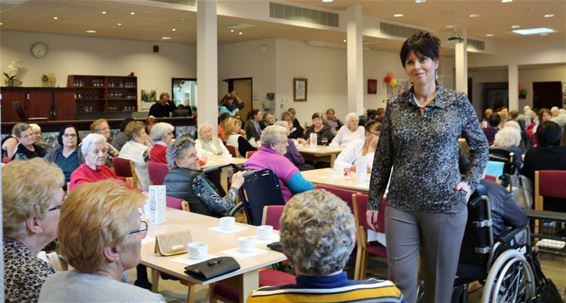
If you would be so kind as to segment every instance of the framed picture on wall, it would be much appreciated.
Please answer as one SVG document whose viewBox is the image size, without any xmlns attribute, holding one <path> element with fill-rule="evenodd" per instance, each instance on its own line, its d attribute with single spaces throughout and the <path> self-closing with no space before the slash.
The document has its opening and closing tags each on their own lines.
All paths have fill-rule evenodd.
<svg viewBox="0 0 566 303">
<path fill-rule="evenodd" d="M 293 78 L 293 101 L 307 101 L 307 79 L 305 78 Z"/>
<path fill-rule="evenodd" d="M 367 86 L 368 95 L 369 94 L 377 94 L 377 80 L 375 79 L 368 79 Z"/>
</svg>

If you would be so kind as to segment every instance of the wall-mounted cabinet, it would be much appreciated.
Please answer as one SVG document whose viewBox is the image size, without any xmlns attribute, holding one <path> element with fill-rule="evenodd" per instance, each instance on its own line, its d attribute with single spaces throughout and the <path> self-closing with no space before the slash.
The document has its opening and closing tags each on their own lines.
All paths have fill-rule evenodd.
<svg viewBox="0 0 566 303">
<path fill-rule="evenodd" d="M 51 88 L 29 87 L 2 87 L 0 90 L 0 95 L 2 107 L 1 114 L 2 122 L 40 121 L 59 120 L 73 120 L 76 118 L 75 99 L 75 90 L 67 88 Z"/>
<path fill-rule="evenodd" d="M 78 114 L 86 113 L 119 112 L 132 112 L 137 111 L 137 77 L 105 76 L 73 75 L 69 75 L 67 86 L 76 90 L 76 109 Z"/>
</svg>

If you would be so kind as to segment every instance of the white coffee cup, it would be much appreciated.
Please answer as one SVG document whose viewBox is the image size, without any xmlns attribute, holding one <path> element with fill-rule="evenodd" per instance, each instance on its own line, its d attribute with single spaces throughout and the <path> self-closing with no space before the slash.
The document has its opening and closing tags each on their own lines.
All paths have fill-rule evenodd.
<svg viewBox="0 0 566 303">
<path fill-rule="evenodd" d="M 187 252 L 191 259 L 193 259 L 197 260 L 205 258 L 208 254 L 208 247 L 207 243 L 201 242 L 190 242 L 192 243 L 187 244 Z"/>
<path fill-rule="evenodd" d="M 239 251 L 243 253 L 249 253 L 254 252 L 256 248 L 255 245 L 255 238 L 253 237 L 248 236 L 246 237 L 242 237 L 238 238 L 239 247 Z"/>
<path fill-rule="evenodd" d="M 256 230 L 258 240 L 269 240 L 272 238 L 273 228 L 272 226 L 268 225 L 260 225 L 262 226 L 258 226 Z"/>
<path fill-rule="evenodd" d="M 235 218 L 233 217 L 223 217 L 221 218 L 220 219 L 220 228 L 225 231 L 230 231 L 234 229 L 235 227 Z"/>
</svg>

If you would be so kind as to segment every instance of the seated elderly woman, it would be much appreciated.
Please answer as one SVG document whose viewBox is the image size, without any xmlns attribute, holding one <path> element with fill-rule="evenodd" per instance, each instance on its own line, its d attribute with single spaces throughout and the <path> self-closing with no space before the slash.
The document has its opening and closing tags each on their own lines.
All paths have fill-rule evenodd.
<svg viewBox="0 0 566 303">
<path fill-rule="evenodd" d="M 382 125 L 380 122 L 374 121 L 370 121 L 365 128 L 365 139 L 352 142 L 346 146 L 338 156 L 334 164 L 334 169 L 342 173 L 345 169 L 349 169 L 355 172 L 356 168 L 356 161 L 365 160 L 367 164 L 367 169 L 368 173 L 371 172 L 375 153 L 377 146 Z"/>
<path fill-rule="evenodd" d="M 519 170 L 522 165 L 522 151 L 520 147 L 522 137 L 521 136 L 520 127 L 518 123 L 514 121 L 509 121 L 505 123 L 503 128 L 496 133 L 492 147 L 492 148 L 503 149 L 514 153 L 515 165 Z"/>
<path fill-rule="evenodd" d="M 189 202 L 189 207 L 192 212 L 210 216 L 220 217 L 225 215 L 235 206 L 235 202 L 238 192 L 244 181 L 243 176 L 244 172 L 235 173 L 232 177 L 231 187 L 228 193 L 225 197 L 221 197 L 212 182 L 208 180 L 200 168 L 194 141 L 190 138 L 186 137 L 182 137 L 169 145 L 167 152 L 167 156 L 169 171 L 164 180 L 166 188 L 167 195 L 173 197 L 180 198 Z"/>
<path fill-rule="evenodd" d="M 256 150 L 245 137 L 241 135 L 241 120 L 234 118 L 230 118 L 226 124 L 225 129 L 227 137 L 226 144 L 235 147 L 241 157 L 245 156 L 248 151 L 256 151 Z"/>
<path fill-rule="evenodd" d="M 20 122 L 15 124 L 12 128 L 10 136 L 6 136 L 2 141 L 2 156 L 12 160 L 18 144 L 19 143 L 17 138 L 21 136 L 21 132 L 25 131 L 29 127 L 27 123 Z"/>
<path fill-rule="evenodd" d="M 146 132 L 145 124 L 140 121 L 133 121 L 126 126 L 125 133 L 129 140 L 120 150 L 119 157 L 125 159 L 133 161 L 135 165 L 135 170 L 138 182 L 138 187 L 145 191 L 149 191 L 149 177 L 146 164 L 150 158 L 149 151 L 150 153 L 149 138 Z"/>
<path fill-rule="evenodd" d="M 70 181 L 71 175 L 84 161 L 83 155 L 77 145 L 81 142 L 75 127 L 71 125 L 64 125 L 60 130 L 57 137 L 58 146 L 51 149 L 44 159 L 55 164 L 60 168 L 61 168 L 64 174 L 66 183 Z M 66 184 L 64 188 L 66 189 Z"/>
<path fill-rule="evenodd" d="M 284 200 L 287 201 L 295 194 L 314 189 L 313 184 L 305 179 L 294 164 L 284 156 L 287 151 L 288 139 L 287 137 L 288 129 L 277 125 L 273 125 L 265 128 L 261 136 L 261 148 L 248 159 L 245 164 L 245 168 L 258 170 L 265 169 L 269 169 L 278 177 Z"/>
<path fill-rule="evenodd" d="M 328 145 L 332 140 L 334 136 L 330 127 L 324 125 L 321 115 L 318 113 L 314 113 L 312 116 L 312 125 L 306 129 L 305 138 L 306 140 L 310 140 L 310 136 L 312 133 L 317 134 L 317 145 Z"/>
<path fill-rule="evenodd" d="M 281 219 L 280 238 L 284 253 L 294 267 L 297 276 L 295 284 L 279 286 L 266 286 L 252 292 L 248 299 L 247 303 L 282 302 L 383 302 L 405 302 L 400 290 L 390 281 L 373 279 L 365 280 L 349 280 L 344 269 L 356 242 L 356 226 L 354 217 L 346 203 L 336 196 L 324 190 L 318 189 L 294 196 L 286 205 Z"/>
<path fill-rule="evenodd" d="M 15 134 L 18 141 L 19 142 L 16 148 L 12 158 L 14 160 L 26 160 L 31 159 L 37 157 L 45 157 L 45 150 L 40 146 L 34 142 L 33 130 L 31 126 L 28 124 L 23 123 L 19 129 L 17 129 Z"/>
<path fill-rule="evenodd" d="M 112 134 L 111 129 L 106 119 L 97 119 L 91 123 L 90 128 L 91 133 L 95 133 L 100 134 L 104 136 L 106 140 L 108 153 L 107 154 L 108 159 L 106 163 L 110 166 L 112 165 L 111 159 L 118 156 L 119 151 L 111 145 L 112 139 Z"/>
<path fill-rule="evenodd" d="M 329 127 L 333 130 L 334 134 L 343 126 L 343 124 L 335 115 L 335 110 L 332 108 L 330 108 L 326 110 L 326 116 L 324 120 L 324 124 Z"/>
<path fill-rule="evenodd" d="M 313 165 L 306 163 L 304 157 L 301 155 L 296 146 L 294 140 L 288 137 L 287 142 L 288 140 L 287 152 L 283 155 L 292 162 L 301 171 L 313 169 L 315 168 Z M 288 130 L 287 134 L 289 135 L 291 130 L 292 124 L 285 121 L 278 121 L 273 125 L 277 125 L 285 128 Z"/>
<path fill-rule="evenodd" d="M 212 126 L 208 123 L 205 122 L 200 124 L 198 128 L 198 138 L 195 142 L 195 146 L 197 153 L 198 157 L 216 155 L 226 157 L 231 157 L 230 153 L 220 139 L 212 136 Z"/>
<path fill-rule="evenodd" d="M 174 136 L 174 126 L 168 123 L 163 122 L 159 122 L 154 125 L 151 129 L 150 137 L 155 143 L 152 148 L 150 154 L 150 160 L 156 162 L 167 163 L 166 156 L 166 152 L 168 144 L 173 140 Z"/>
<path fill-rule="evenodd" d="M 143 206 L 146 199 L 143 194 L 129 189 L 111 179 L 83 185 L 69 195 L 61 209 L 61 217 L 57 233 L 61 254 L 74 269 L 56 274 L 48 278 L 40 293 L 39 302 L 166 302 L 162 296 L 136 286 L 121 282 L 122 273 L 136 266 L 140 261 L 141 241 L 147 235 L 148 224 L 140 219 L 139 208 Z"/>
<path fill-rule="evenodd" d="M 355 113 L 350 113 L 345 117 L 346 124 L 341 127 L 336 135 L 332 141 L 330 145 L 335 147 L 339 146 L 344 148 L 348 143 L 364 139 L 364 135 L 365 131 L 364 126 L 359 126 L 359 116 Z"/>
<path fill-rule="evenodd" d="M 115 174 L 114 170 L 105 165 L 108 150 L 107 149 L 106 138 L 99 134 L 91 133 L 82 140 L 81 149 L 85 162 L 76 169 L 71 175 L 69 187 L 70 191 L 74 190 L 77 186 L 83 183 L 90 183 L 107 179 L 112 179 L 123 180 Z"/>
<path fill-rule="evenodd" d="M 37 254 L 48 244 L 56 238 L 56 232 L 59 219 L 59 208 L 63 202 L 64 193 L 62 189 L 64 182 L 64 175 L 58 167 L 38 158 L 27 161 L 14 161 L 3 167 L 2 172 L 3 227 L 4 275 L 5 302 L 36 302 L 39 296 L 40 290 L 47 277 L 55 273 L 54 269 L 46 262 L 37 258 Z M 41 177 L 41 182 L 30 182 L 32 178 Z"/>
</svg>

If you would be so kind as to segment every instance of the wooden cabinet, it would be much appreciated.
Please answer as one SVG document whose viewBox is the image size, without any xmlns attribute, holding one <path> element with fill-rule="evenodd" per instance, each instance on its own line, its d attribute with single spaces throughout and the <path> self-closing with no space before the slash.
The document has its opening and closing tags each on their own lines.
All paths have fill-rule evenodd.
<svg viewBox="0 0 566 303">
<path fill-rule="evenodd" d="M 18 87 L 4 87 L 0 89 L 1 96 L 2 112 L 1 117 L 3 122 L 39 121 L 56 120 L 73 120 L 76 118 L 75 111 L 75 93 L 74 89 L 62 88 L 19 87 Z"/>
<path fill-rule="evenodd" d="M 132 112 L 137 111 L 137 77 L 105 76 L 73 75 L 68 75 L 68 87 L 76 88 L 76 108 L 78 113 L 124 112 Z"/>
</svg>

